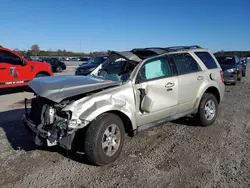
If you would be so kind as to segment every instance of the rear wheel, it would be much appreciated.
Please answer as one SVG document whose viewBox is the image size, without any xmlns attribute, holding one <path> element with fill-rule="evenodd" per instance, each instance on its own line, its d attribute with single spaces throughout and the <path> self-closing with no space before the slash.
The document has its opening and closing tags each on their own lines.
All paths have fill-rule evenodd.
<svg viewBox="0 0 250 188">
<path fill-rule="evenodd" d="M 87 127 L 84 145 L 84 150 L 90 162 L 91 162 L 96 165 L 103 165 L 111 163 L 115 161 L 119 156 L 122 150 L 124 139 L 125 134 L 124 125 L 122 121 L 117 115 L 109 113 L 106 113 L 99 116 L 99 117 L 92 121 L 88 128 Z"/>
<path fill-rule="evenodd" d="M 59 66 L 56 68 L 56 72 L 62 72 L 63 70 L 61 66 Z"/>
<path fill-rule="evenodd" d="M 205 126 L 207 126 L 212 125 L 217 117 L 218 111 L 218 102 L 216 98 L 213 94 L 209 93 L 205 93 L 202 98 L 200 103 L 197 115 L 197 119 L 200 125 Z"/>
<path fill-rule="evenodd" d="M 242 77 L 245 77 L 246 75 L 246 69 L 243 69 L 242 72 Z"/>
<path fill-rule="evenodd" d="M 242 76 L 242 72 L 240 71 L 237 78 L 237 81 L 241 81 Z"/>
<path fill-rule="evenodd" d="M 36 78 L 39 77 L 43 77 L 48 76 L 48 75 L 41 73 L 39 74 L 38 75 L 37 73 Z"/>
</svg>

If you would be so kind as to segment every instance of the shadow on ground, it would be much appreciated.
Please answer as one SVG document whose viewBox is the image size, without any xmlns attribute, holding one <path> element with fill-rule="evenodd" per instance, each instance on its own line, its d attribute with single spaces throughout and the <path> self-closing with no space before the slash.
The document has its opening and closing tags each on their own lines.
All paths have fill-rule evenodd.
<svg viewBox="0 0 250 188">
<path fill-rule="evenodd" d="M 8 140 L 14 150 L 21 150 L 30 151 L 36 149 L 37 147 L 34 143 L 31 136 L 30 135 L 23 124 L 22 119 L 22 117 L 25 112 L 26 111 L 22 108 L 23 109 L 16 109 L 8 111 L 2 112 L 0 112 L 0 119 L 1 121 L 0 125 L 0 129 L 1 127 L 5 133 Z"/>
<path fill-rule="evenodd" d="M 23 92 L 25 91 L 25 89 L 21 87 L 21 88 L 6 89 L 0 89 L 0 97 L 2 95 L 6 95 L 11 94 Z"/>
<path fill-rule="evenodd" d="M 74 150 L 70 151 L 66 151 L 65 149 L 58 146 L 52 147 L 48 147 L 44 146 L 40 147 L 34 144 L 34 142 L 33 138 L 24 125 L 22 119 L 23 114 L 25 113 L 25 109 L 21 108 L 3 112 L 0 112 L 0 118 L 1 122 L 0 124 L 0 128 L 2 128 L 5 133 L 9 143 L 14 150 L 18 150 L 31 151 L 39 149 L 37 150 L 42 150 L 50 152 L 56 152 L 64 156 L 65 157 L 80 163 L 89 164 L 90 164 L 87 159 L 85 154 L 78 148 L 74 148 Z"/>
</svg>

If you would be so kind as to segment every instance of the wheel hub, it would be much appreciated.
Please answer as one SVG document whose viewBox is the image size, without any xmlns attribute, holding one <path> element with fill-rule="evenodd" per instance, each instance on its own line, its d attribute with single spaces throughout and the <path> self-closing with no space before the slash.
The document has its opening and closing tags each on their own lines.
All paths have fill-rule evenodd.
<svg viewBox="0 0 250 188">
<path fill-rule="evenodd" d="M 120 144 L 120 131 L 117 125 L 113 124 L 109 126 L 108 126 L 103 135 L 103 139 L 102 146 L 103 152 L 108 156 L 113 156 L 119 148 Z"/>
<path fill-rule="evenodd" d="M 205 118 L 208 120 L 212 120 L 215 116 L 216 110 L 215 103 L 211 100 L 209 100 L 205 105 Z"/>
</svg>

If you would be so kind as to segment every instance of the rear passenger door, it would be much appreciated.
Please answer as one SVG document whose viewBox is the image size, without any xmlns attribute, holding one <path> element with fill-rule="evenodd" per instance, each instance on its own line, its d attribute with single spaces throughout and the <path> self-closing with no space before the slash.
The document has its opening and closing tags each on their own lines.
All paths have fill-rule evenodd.
<svg viewBox="0 0 250 188">
<path fill-rule="evenodd" d="M 198 92 L 200 87 L 204 81 L 205 80 L 202 69 L 201 68 L 194 58 L 188 53 L 177 53 L 179 54 L 174 54 L 170 55 L 173 59 L 175 63 L 177 69 L 178 75 L 178 98 L 179 102 L 178 113 L 180 113 L 188 111 L 194 108 L 194 107 L 197 97 Z"/>
</svg>

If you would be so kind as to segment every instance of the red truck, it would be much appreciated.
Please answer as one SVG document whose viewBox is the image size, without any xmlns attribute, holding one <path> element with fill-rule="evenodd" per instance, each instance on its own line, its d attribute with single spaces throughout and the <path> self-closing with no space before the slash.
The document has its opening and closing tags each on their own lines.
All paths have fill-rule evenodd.
<svg viewBox="0 0 250 188">
<path fill-rule="evenodd" d="M 0 47 L 0 89 L 6 88 L 10 88 L 22 86 L 27 86 L 29 82 L 30 81 L 34 78 L 36 77 L 47 76 L 53 76 L 53 75 L 50 64 L 44 62 L 40 62 L 32 61 L 28 60 L 11 50 L 6 48 Z"/>
</svg>

